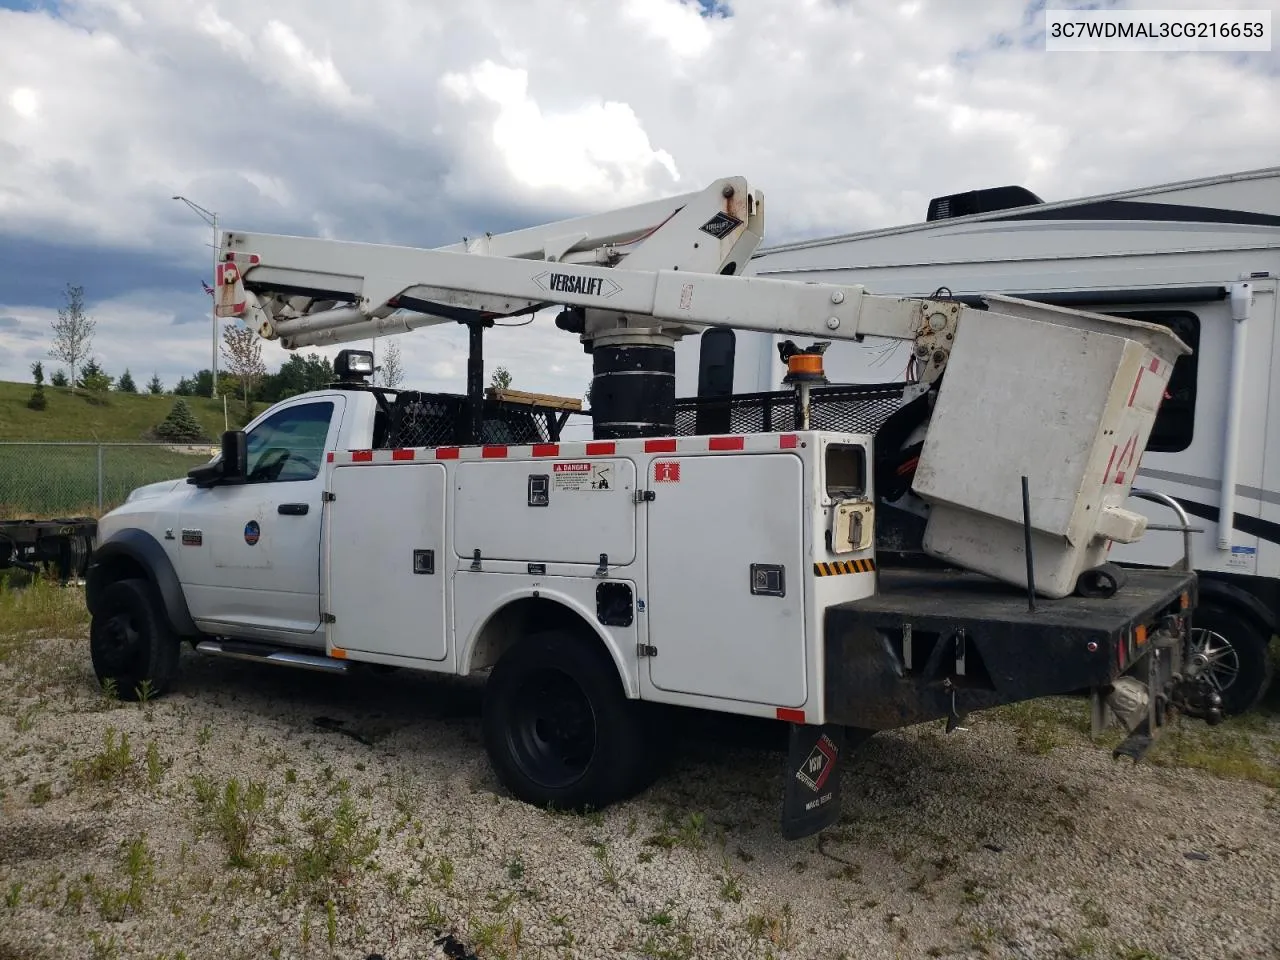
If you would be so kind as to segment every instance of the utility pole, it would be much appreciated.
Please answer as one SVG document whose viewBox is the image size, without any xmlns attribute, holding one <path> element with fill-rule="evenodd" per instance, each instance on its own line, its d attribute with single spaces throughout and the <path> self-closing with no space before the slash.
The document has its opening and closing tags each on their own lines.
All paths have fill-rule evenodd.
<svg viewBox="0 0 1280 960">
<path fill-rule="evenodd" d="M 214 272 L 210 279 L 215 279 L 220 250 L 217 213 L 209 211 L 183 196 L 175 196 L 171 199 L 182 201 L 208 223 L 212 225 L 213 237 L 212 241 Z M 211 394 L 213 398 L 218 398 L 218 326 L 216 309 L 217 305 L 217 291 L 215 290 L 210 309 L 212 326 L 211 333 L 211 371 L 212 375 Z"/>
</svg>

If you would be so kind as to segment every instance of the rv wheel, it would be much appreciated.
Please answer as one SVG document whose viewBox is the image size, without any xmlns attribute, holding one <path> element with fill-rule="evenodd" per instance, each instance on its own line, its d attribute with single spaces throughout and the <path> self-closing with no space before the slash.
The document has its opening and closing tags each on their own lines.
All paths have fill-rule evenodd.
<svg viewBox="0 0 1280 960">
<path fill-rule="evenodd" d="M 643 787 L 648 768 L 648 742 L 641 721 L 640 704 L 625 698 L 614 664 L 597 643 L 564 631 L 550 631 L 527 637 L 498 661 L 486 685 L 483 713 L 483 732 L 487 753 L 499 779 L 514 796 L 528 803 L 565 810 L 601 809 Z"/>
<path fill-rule="evenodd" d="M 1203 669 L 1210 682 L 1221 695 L 1224 715 L 1238 715 L 1249 711 L 1261 700 L 1270 685 L 1272 669 L 1269 654 L 1269 632 L 1252 618 L 1228 607 L 1209 602 L 1193 611 L 1191 647 L 1193 657 L 1204 661 Z"/>
</svg>

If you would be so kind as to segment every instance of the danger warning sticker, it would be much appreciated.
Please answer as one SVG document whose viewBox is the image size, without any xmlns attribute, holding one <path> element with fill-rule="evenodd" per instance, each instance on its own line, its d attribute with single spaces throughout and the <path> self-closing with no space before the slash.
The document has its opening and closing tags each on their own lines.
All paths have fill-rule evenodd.
<svg viewBox="0 0 1280 960">
<path fill-rule="evenodd" d="M 581 462 L 556 462 L 553 467 L 553 486 L 555 490 L 570 491 L 600 491 L 613 489 L 613 464 L 588 461 Z"/>
</svg>

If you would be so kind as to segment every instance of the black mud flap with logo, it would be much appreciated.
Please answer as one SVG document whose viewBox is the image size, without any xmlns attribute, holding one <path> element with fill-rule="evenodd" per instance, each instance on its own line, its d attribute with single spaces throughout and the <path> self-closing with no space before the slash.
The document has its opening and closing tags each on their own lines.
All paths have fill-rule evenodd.
<svg viewBox="0 0 1280 960">
<path fill-rule="evenodd" d="M 845 726 L 839 725 L 807 725 L 794 723 L 789 725 L 788 757 L 785 774 L 785 789 L 781 828 L 785 839 L 794 840 L 810 836 L 833 825 L 839 818 L 841 805 L 840 798 L 841 762 L 846 742 Z"/>
</svg>

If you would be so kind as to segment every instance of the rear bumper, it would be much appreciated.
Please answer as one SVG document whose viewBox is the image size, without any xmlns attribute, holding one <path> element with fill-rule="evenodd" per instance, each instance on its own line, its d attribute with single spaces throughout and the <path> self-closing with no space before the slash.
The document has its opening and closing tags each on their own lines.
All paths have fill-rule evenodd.
<svg viewBox="0 0 1280 960">
<path fill-rule="evenodd" d="M 1181 672 L 1190 615 L 1198 599 L 1196 574 L 1163 570 L 1130 571 L 1126 585 L 1110 598 L 1038 599 L 1032 612 L 1025 594 L 973 573 L 929 570 L 884 570 L 876 596 L 828 608 L 825 614 L 825 716 L 828 723 L 874 730 L 891 729 L 1036 698 L 1106 688 L 1133 670 L 1143 674 L 1150 651 L 1160 645 L 1161 674 Z"/>
</svg>

